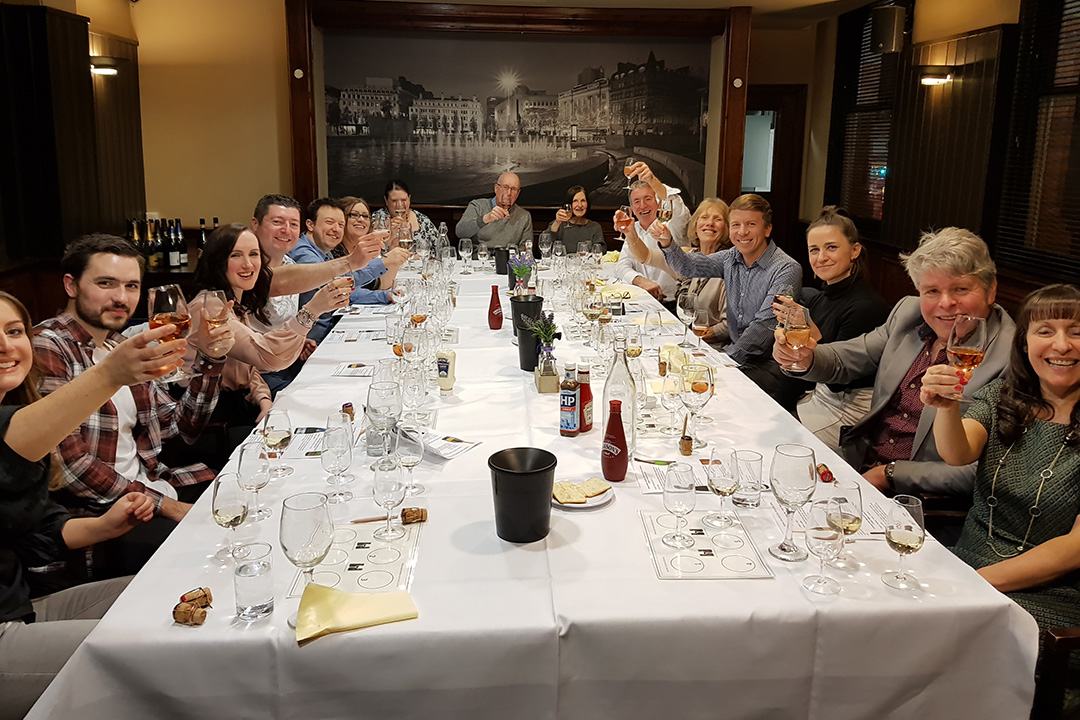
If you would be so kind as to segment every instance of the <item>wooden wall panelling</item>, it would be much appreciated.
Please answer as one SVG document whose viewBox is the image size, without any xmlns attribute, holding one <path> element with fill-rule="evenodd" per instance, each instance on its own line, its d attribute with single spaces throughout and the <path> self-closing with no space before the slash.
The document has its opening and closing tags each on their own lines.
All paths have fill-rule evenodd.
<svg viewBox="0 0 1080 720">
<path fill-rule="evenodd" d="M 97 163 L 101 213 L 99 230 L 121 235 L 126 231 L 125 220 L 145 213 L 146 204 L 141 125 L 137 44 L 117 37 L 91 32 L 89 36 L 91 57 L 105 57 L 116 63 L 118 74 L 114 76 L 92 76 L 94 108 L 97 131 Z"/>
<path fill-rule="evenodd" d="M 749 51 L 751 20 L 751 9 L 747 7 L 730 8 L 726 51 L 722 108 L 723 117 L 719 145 L 720 160 L 718 164 L 717 195 L 729 202 L 741 194 L 742 182 L 742 162 L 744 149 L 749 65 Z"/>
</svg>

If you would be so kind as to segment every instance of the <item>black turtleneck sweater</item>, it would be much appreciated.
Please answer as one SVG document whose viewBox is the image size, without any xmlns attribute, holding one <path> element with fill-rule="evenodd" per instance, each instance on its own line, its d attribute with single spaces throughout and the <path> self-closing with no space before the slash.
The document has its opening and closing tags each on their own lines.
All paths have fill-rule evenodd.
<svg viewBox="0 0 1080 720">
<path fill-rule="evenodd" d="M 844 279 L 819 290 L 804 288 L 803 299 L 822 335 L 821 344 L 849 339 L 871 331 L 886 321 L 890 308 L 884 300 L 862 275 L 856 272 Z M 869 375 L 850 384 L 829 384 L 829 389 L 835 392 L 853 388 L 873 387 L 874 375 Z"/>
</svg>

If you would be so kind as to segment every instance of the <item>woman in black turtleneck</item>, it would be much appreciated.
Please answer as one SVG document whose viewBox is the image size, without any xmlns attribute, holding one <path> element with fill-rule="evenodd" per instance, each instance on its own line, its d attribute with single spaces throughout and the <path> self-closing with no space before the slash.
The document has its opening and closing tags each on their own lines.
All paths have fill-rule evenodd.
<svg viewBox="0 0 1080 720">
<path fill-rule="evenodd" d="M 875 329 L 887 319 L 889 307 L 860 271 L 858 260 L 862 250 L 854 224 L 845 212 L 829 205 L 807 229 L 807 240 L 810 264 L 814 273 L 823 283 L 823 290 L 803 289 L 803 300 L 820 335 L 818 342 L 831 342 L 853 338 Z M 797 412 L 800 421 L 829 447 L 838 449 L 840 427 L 854 424 L 869 410 L 874 379 L 873 374 L 850 385 L 816 385 L 813 393 L 798 403 Z"/>
</svg>

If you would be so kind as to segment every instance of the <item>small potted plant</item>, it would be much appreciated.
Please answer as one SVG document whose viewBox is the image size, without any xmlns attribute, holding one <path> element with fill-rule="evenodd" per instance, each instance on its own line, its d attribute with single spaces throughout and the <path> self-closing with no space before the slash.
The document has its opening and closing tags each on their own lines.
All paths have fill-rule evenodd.
<svg viewBox="0 0 1080 720">
<path fill-rule="evenodd" d="M 518 253 L 509 259 L 508 264 L 508 268 L 512 272 L 515 279 L 515 284 L 513 289 L 514 295 L 518 296 L 526 294 L 528 281 L 535 265 L 535 261 L 528 253 Z"/>
<path fill-rule="evenodd" d="M 538 318 L 522 318 L 522 327 L 530 333 L 539 345 L 539 359 L 534 371 L 534 378 L 538 392 L 543 393 L 552 393 L 559 392 L 559 376 L 556 361 L 552 353 L 555 340 L 561 337 L 552 312 L 542 312 Z M 523 344 L 522 339 L 519 335 L 519 352 Z"/>
</svg>

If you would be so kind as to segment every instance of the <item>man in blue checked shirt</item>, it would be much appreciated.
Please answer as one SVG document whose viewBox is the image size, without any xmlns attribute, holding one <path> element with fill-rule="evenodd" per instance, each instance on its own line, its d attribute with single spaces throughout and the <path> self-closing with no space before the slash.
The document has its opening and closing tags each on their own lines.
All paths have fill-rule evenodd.
<svg viewBox="0 0 1080 720">
<path fill-rule="evenodd" d="M 685 277 L 723 277 L 727 294 L 727 313 L 732 343 L 724 350 L 755 383 L 787 409 L 793 409 L 801 393 L 810 388 L 809 384 L 786 377 L 770 354 L 776 322 L 772 308 L 774 297 L 783 286 L 791 286 L 796 300 L 801 292 L 802 267 L 770 239 L 772 212 L 768 201 L 755 194 L 744 194 L 730 204 L 729 233 L 734 247 L 708 255 L 686 253 L 673 241 L 669 232 L 654 233 L 670 267 Z"/>
</svg>

